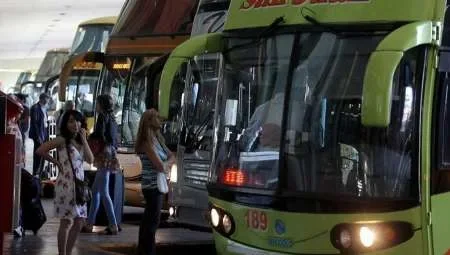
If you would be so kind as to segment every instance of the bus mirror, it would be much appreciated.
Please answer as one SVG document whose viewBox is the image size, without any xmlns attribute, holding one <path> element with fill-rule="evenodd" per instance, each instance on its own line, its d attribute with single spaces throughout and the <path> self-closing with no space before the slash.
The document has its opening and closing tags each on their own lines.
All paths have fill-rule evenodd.
<svg viewBox="0 0 450 255">
<path fill-rule="evenodd" d="M 439 52 L 439 72 L 443 72 L 446 73 L 450 72 L 450 49 L 441 49 Z"/>
<path fill-rule="evenodd" d="M 434 29 L 435 25 L 430 21 L 418 21 L 402 26 L 394 31 L 384 38 L 382 42 L 377 46 L 377 50 L 371 54 L 366 70 L 364 81 L 362 103 L 362 109 L 361 116 L 363 125 L 369 127 L 387 127 L 390 122 L 391 101 L 392 97 L 393 79 L 395 71 L 403 56 L 404 52 L 420 45 L 435 44 L 434 33 Z"/>
<path fill-rule="evenodd" d="M 390 122 L 391 104 L 394 73 L 403 56 L 403 51 L 374 51 L 370 57 L 366 68 L 366 72 L 364 78 L 364 82 L 362 100 L 361 120 L 363 125 L 367 127 L 387 127 Z"/>
<path fill-rule="evenodd" d="M 221 33 L 212 33 L 210 34 L 200 35 L 192 38 L 186 41 L 173 50 L 164 67 L 160 80 L 159 103 L 159 112 L 162 117 L 168 117 L 169 113 L 169 107 L 171 88 L 175 77 L 182 64 L 199 55 L 207 53 L 214 53 L 221 52 L 223 48 L 223 38 Z"/>
<path fill-rule="evenodd" d="M 238 105 L 238 100 L 229 99 L 226 101 L 225 118 L 225 126 L 236 126 L 237 117 Z"/>
</svg>

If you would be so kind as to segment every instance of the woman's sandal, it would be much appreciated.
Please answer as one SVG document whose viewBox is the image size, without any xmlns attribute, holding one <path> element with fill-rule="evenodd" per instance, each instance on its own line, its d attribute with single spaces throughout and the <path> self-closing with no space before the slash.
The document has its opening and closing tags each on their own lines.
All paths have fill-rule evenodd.
<svg viewBox="0 0 450 255">
<path fill-rule="evenodd" d="M 93 225 L 89 224 L 87 224 L 83 226 L 81 230 L 82 233 L 93 233 Z"/>
<path fill-rule="evenodd" d="M 99 232 L 100 235 L 117 235 L 119 231 L 119 228 L 116 226 L 108 226 L 108 227 L 103 230 L 104 231 Z"/>
</svg>

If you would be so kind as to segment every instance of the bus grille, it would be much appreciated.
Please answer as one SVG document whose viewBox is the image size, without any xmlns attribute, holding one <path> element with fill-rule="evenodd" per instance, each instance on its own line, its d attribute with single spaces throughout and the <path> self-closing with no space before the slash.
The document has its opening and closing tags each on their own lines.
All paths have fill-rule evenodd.
<svg viewBox="0 0 450 255">
<path fill-rule="evenodd" d="M 207 160 L 185 160 L 184 163 L 184 182 L 188 185 L 205 186 L 208 178 L 209 163 L 211 163 Z"/>
</svg>

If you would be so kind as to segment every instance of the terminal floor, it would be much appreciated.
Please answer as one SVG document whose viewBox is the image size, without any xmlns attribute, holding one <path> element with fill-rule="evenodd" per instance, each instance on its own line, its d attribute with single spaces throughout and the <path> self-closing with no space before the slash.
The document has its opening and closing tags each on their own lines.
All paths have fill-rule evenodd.
<svg viewBox="0 0 450 255">
<path fill-rule="evenodd" d="M 113 236 L 106 236 L 95 234 L 81 234 L 75 247 L 72 255 L 122 254 L 134 254 L 138 238 L 139 222 L 143 212 L 143 208 L 125 207 L 122 227 L 122 231 L 119 235 Z M 59 223 L 58 219 L 53 217 L 53 200 L 47 199 L 42 202 L 48 219 L 35 237 L 31 231 L 24 237 L 15 239 L 11 233 L 4 236 L 3 254 L 8 255 L 18 254 L 35 255 L 40 254 L 44 255 L 51 254 L 58 254 L 57 249 L 57 238 L 56 234 L 58 229 Z M 167 225 L 161 225 L 157 232 L 157 254 L 178 254 L 194 252 L 196 253 L 215 254 L 211 233 L 194 231 L 183 228 L 179 228 Z M 32 166 L 33 140 L 27 139 L 26 144 L 26 169 L 31 172 Z M 96 230 L 100 231 L 105 227 L 96 227 Z"/>
<path fill-rule="evenodd" d="M 142 214 L 142 208 L 125 207 L 124 223 L 122 225 L 123 230 L 117 236 L 111 236 L 99 235 L 95 233 L 91 234 L 80 234 L 72 255 L 122 254 L 135 254 L 135 248 L 138 237 L 139 221 Z M 48 219 L 35 237 L 31 231 L 27 232 L 26 236 L 21 238 L 14 238 L 12 234 L 6 234 L 4 238 L 3 254 L 7 255 L 24 254 L 29 255 L 46 254 L 58 254 L 57 249 L 57 237 L 56 235 L 59 223 L 58 219 L 53 217 L 53 205 L 52 200 L 43 200 L 44 206 Z M 169 226 L 162 224 L 157 232 L 157 254 L 177 254 L 195 252 L 202 252 L 205 254 L 215 254 L 211 233 L 194 231 L 188 229 Z M 104 227 L 95 227 L 95 231 L 101 231 Z"/>
</svg>

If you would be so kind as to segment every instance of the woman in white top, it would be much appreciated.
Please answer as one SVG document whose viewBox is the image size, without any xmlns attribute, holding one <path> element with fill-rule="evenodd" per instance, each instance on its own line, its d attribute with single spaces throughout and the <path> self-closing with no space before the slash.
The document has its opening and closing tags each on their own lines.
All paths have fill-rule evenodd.
<svg viewBox="0 0 450 255">
<path fill-rule="evenodd" d="M 36 153 L 43 157 L 44 159 L 53 163 L 59 168 L 59 174 L 56 181 L 55 192 L 55 214 L 60 220 L 60 226 L 58 232 L 58 249 L 60 255 L 70 254 L 74 246 L 75 242 L 87 216 L 87 204 L 77 202 L 75 191 L 75 182 L 74 177 L 83 182 L 84 176 L 83 162 L 92 163 L 94 158 L 88 144 L 86 134 L 86 130 L 81 128 L 84 118 L 80 112 L 73 110 L 69 110 L 63 115 L 61 123 L 61 135 L 54 139 L 43 144 L 38 148 Z M 55 148 L 58 150 L 59 159 L 57 160 L 49 155 L 49 151 Z"/>
</svg>

